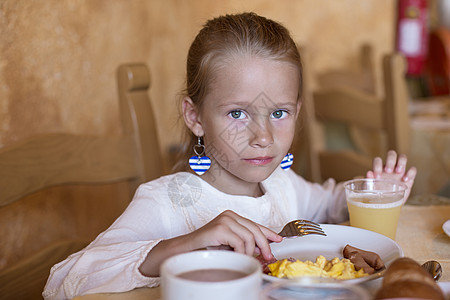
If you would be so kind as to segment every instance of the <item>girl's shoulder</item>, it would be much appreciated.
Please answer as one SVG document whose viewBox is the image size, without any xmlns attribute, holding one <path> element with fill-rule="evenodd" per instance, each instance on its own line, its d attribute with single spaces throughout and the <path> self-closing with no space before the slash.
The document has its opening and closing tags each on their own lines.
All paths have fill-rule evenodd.
<svg viewBox="0 0 450 300">
<path fill-rule="evenodd" d="M 154 180 L 141 184 L 138 188 L 135 195 L 134 200 L 150 200 L 150 199 L 159 203 L 168 203 L 167 200 L 171 200 L 174 201 L 174 199 L 186 198 L 187 196 L 196 195 L 202 190 L 202 181 L 196 175 L 186 172 L 179 172 L 172 174 L 163 176 Z"/>
<path fill-rule="evenodd" d="M 179 172 L 168 175 L 162 176 L 158 178 L 148 182 L 141 184 L 138 189 L 141 190 L 143 189 L 148 190 L 152 190 L 156 191 L 161 190 L 166 190 L 170 188 L 181 186 L 185 186 L 186 187 L 191 186 L 195 186 L 200 184 L 200 180 L 194 175 L 190 173 L 186 172 Z"/>
</svg>

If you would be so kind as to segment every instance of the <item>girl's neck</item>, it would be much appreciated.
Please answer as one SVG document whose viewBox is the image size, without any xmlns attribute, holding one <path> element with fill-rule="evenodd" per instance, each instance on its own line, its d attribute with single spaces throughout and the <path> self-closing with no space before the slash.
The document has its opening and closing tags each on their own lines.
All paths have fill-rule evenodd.
<svg viewBox="0 0 450 300">
<path fill-rule="evenodd" d="M 265 194 L 264 193 L 261 187 L 260 183 L 245 182 L 239 178 L 235 177 L 225 176 L 226 180 L 219 174 L 215 174 L 215 171 L 210 170 L 202 175 L 202 179 L 214 187 L 222 192 L 232 195 L 237 195 L 253 197 L 259 197 Z"/>
</svg>

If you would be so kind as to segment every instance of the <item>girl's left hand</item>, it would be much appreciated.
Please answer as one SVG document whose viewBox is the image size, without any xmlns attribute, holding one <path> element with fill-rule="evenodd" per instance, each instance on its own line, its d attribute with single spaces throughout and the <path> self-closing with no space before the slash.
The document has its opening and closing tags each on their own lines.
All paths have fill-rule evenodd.
<svg viewBox="0 0 450 300">
<path fill-rule="evenodd" d="M 373 170 L 367 172 L 366 176 L 367 178 L 384 179 L 389 179 L 403 182 L 409 187 L 405 194 L 405 199 L 407 199 L 409 195 L 414 182 L 417 171 L 415 167 L 412 167 L 406 170 L 407 158 L 405 154 L 397 155 L 396 151 L 391 150 L 387 152 L 386 163 L 383 168 L 383 162 L 380 157 L 376 157 L 373 162 Z"/>
</svg>

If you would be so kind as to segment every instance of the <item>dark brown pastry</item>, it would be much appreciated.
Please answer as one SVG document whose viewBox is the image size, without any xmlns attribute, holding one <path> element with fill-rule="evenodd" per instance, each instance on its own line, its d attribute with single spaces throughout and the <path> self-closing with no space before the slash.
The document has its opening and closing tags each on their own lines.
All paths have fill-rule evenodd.
<svg viewBox="0 0 450 300">
<path fill-rule="evenodd" d="M 384 264 L 380 257 L 377 253 L 363 250 L 349 245 L 347 244 L 343 250 L 343 254 L 344 258 L 347 258 L 351 260 L 349 257 L 352 252 L 356 252 L 360 254 L 366 263 L 371 267 L 376 270 L 380 270 L 380 269 L 384 268 Z M 352 261 L 354 264 L 356 263 Z"/>
<path fill-rule="evenodd" d="M 351 252 L 348 256 L 347 258 L 354 264 L 356 270 L 358 270 L 363 269 L 365 273 L 369 274 L 369 275 L 374 273 L 376 271 L 369 265 L 368 265 L 362 256 L 359 252 Z"/>
</svg>

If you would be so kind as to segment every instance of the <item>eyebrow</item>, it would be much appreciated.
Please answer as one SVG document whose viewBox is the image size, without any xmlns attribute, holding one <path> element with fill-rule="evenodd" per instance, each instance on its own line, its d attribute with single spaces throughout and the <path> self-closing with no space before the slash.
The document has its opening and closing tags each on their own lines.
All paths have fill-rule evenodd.
<svg viewBox="0 0 450 300">
<path fill-rule="evenodd" d="M 219 104 L 218 107 L 221 107 L 236 106 L 243 107 L 247 107 L 253 104 L 255 102 L 244 102 L 240 101 L 238 102 L 229 103 Z M 273 104 L 273 106 L 277 108 L 282 107 L 289 107 L 291 108 L 296 107 L 297 103 L 298 102 L 292 103 L 293 102 L 274 103 L 270 101 L 269 104 Z M 271 107 L 268 105 L 263 105 L 266 107 Z"/>
<path fill-rule="evenodd" d="M 252 103 L 250 102 L 231 102 L 233 103 L 229 103 L 219 104 L 218 107 L 236 106 L 248 106 Z"/>
</svg>

